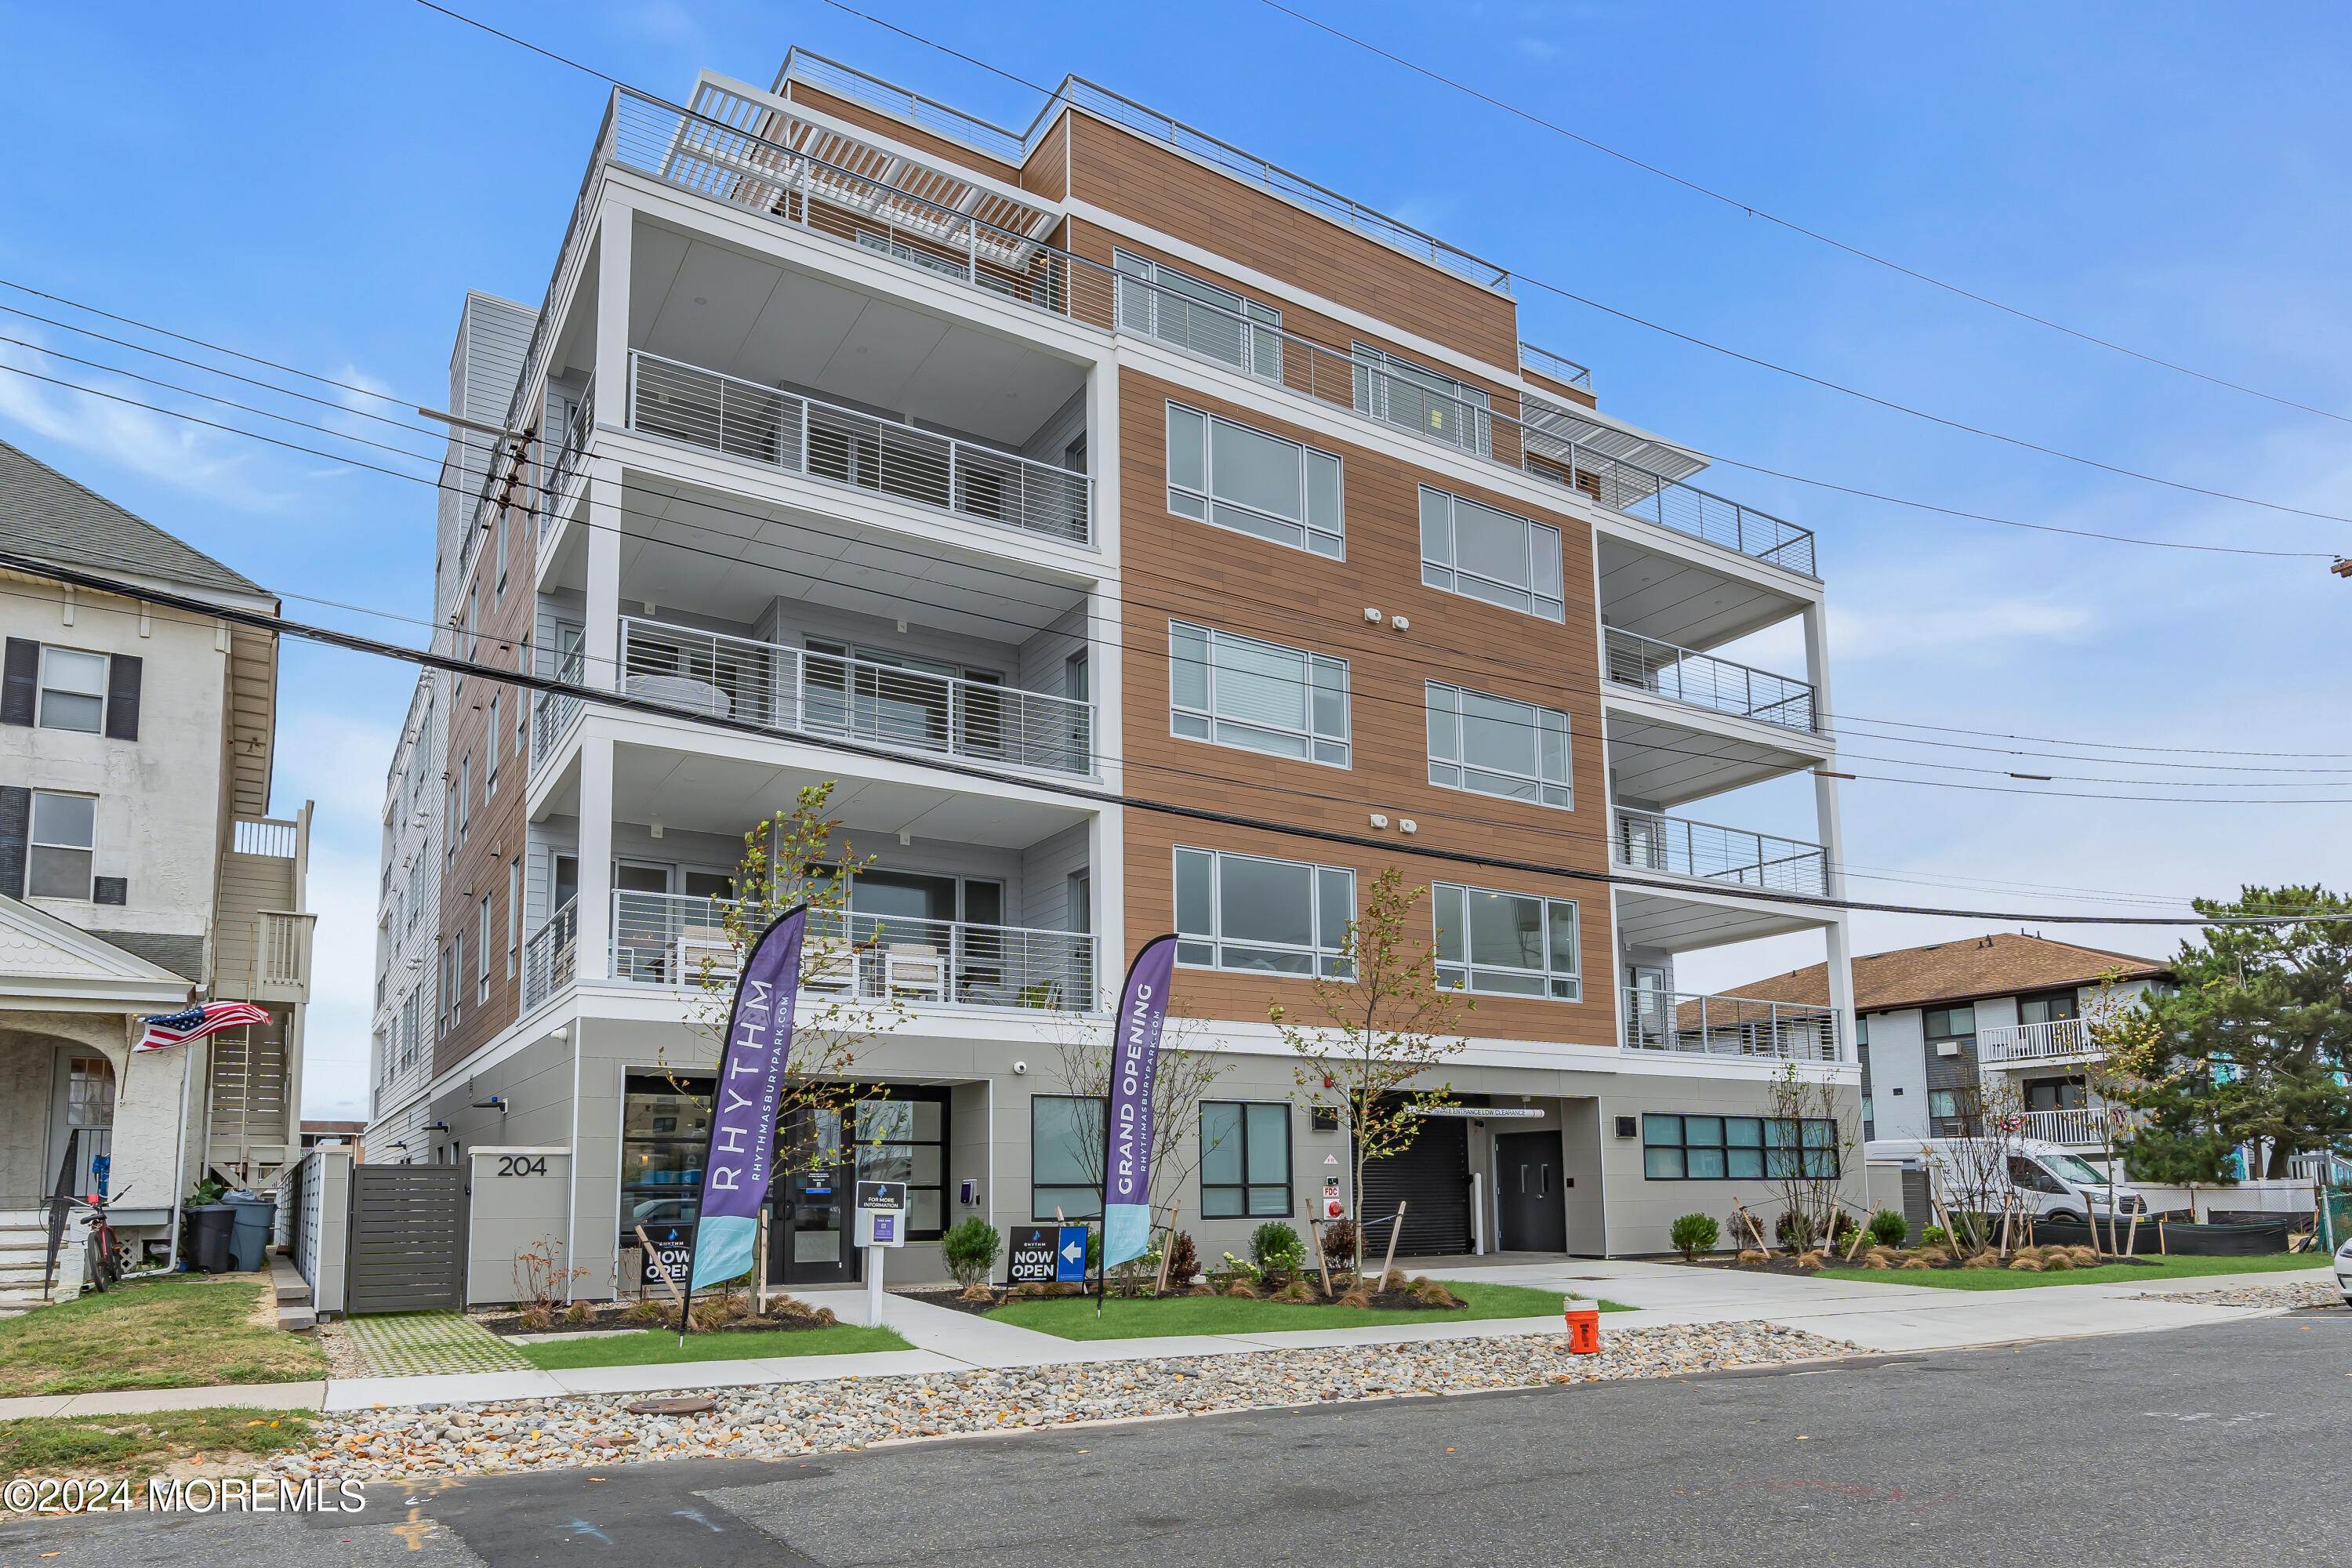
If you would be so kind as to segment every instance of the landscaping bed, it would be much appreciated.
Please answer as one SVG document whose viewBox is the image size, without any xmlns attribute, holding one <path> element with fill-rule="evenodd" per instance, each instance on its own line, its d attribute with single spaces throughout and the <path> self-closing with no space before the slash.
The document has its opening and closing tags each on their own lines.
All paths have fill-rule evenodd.
<svg viewBox="0 0 2352 1568">
<path fill-rule="evenodd" d="M 259 1468 L 241 1461 L 267 1458 L 308 1446 L 314 1416 L 223 1407 L 119 1415 L 28 1418 L 0 1422 L 0 1479 L 95 1477 L 137 1483 L 159 1473 L 243 1473 Z"/>
<path fill-rule="evenodd" d="M 469 1313 L 473 1321 L 488 1331 L 503 1338 L 556 1333 L 676 1329 L 679 1311 L 676 1301 L 649 1298 L 628 1303 L 576 1303 L 566 1309 L 547 1311 L 510 1310 Z M 837 1318 L 829 1309 L 814 1308 L 791 1298 L 772 1298 L 765 1316 L 751 1316 L 747 1298 L 705 1298 L 695 1304 L 695 1333 L 800 1332 L 835 1325 Z"/>
<path fill-rule="evenodd" d="M 293 1382 L 327 1376 L 326 1358 L 318 1344 L 277 1328 L 274 1298 L 264 1300 L 268 1288 L 247 1280 L 215 1281 L 184 1274 L 132 1282 L 0 1321 L 0 1397 L 133 1389 Z"/>
</svg>

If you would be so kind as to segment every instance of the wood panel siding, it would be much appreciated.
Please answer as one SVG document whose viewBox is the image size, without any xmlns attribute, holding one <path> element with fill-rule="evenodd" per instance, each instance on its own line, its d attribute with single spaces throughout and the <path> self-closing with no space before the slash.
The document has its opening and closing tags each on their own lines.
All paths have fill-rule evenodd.
<svg viewBox="0 0 2352 1568">
<path fill-rule="evenodd" d="M 1020 185 L 1022 171 L 1006 163 L 986 155 L 963 143 L 924 130 L 899 118 L 793 79 L 784 84 L 782 95 L 788 100 L 844 124 L 854 126 L 947 163 L 972 170 L 1008 185 Z"/>
<path fill-rule="evenodd" d="M 1523 378 L 1538 391 L 1562 400 L 1590 408 L 1598 408 L 1597 396 L 1589 390 L 1569 384 L 1523 367 L 1521 373 Z"/>
<path fill-rule="evenodd" d="M 1609 867 L 1597 616 L 1592 600 L 1591 527 L 1562 512 L 1537 514 L 1561 529 L 1566 617 L 1560 625 L 1421 585 L 1418 487 L 1424 481 L 1523 516 L 1534 510 L 1515 499 L 1446 481 L 1380 451 L 1341 444 L 1129 369 L 1120 378 L 1125 737 L 1128 787 L 1137 793 L 1274 821 L 1599 872 Z M 1390 863 L 1423 889 L 1436 879 L 1570 899 L 1579 903 L 1584 998 L 1577 1004 L 1483 996 L 1471 1029 L 1481 1036 L 1607 1046 L 1614 1040 L 1612 938 L 1606 883 L 1498 871 L 1135 811 L 1127 814 L 1127 919 L 1130 931 L 1168 931 L 1173 920 L 1171 849 L 1178 844 L 1271 855 L 1355 868 L 1360 889 Z M 1343 770 L 1171 736 L 1167 623 L 1185 619 L 1349 660 L 1351 766 Z M 1341 456 L 1347 561 L 1336 562 L 1172 514 L 1166 507 L 1165 405 L 1172 399 Z M 1563 710 L 1570 715 L 1575 809 L 1566 811 L 1434 786 L 1428 782 L 1424 688 L 1431 679 Z M 1296 1007 L 1311 1000 L 1301 979 L 1185 970 L 1179 994 L 1189 1012 L 1232 1019 L 1263 1020 L 1269 997 Z M 1408 816 L 1419 826 L 1411 841 L 1396 826 Z"/>
<path fill-rule="evenodd" d="M 1066 107 L 1030 153 L 1020 173 L 1020 186 L 1048 202 L 1058 203 L 1066 197 L 1068 186 L 1071 110 Z"/>
<path fill-rule="evenodd" d="M 1423 337 L 1500 367 L 1516 364 L 1517 336 L 1515 301 L 1429 262 L 1423 261 L 1091 115 L 1071 113 L 1070 196 L 1225 256 L 1252 269 L 1387 321 L 1406 325 Z"/>
</svg>

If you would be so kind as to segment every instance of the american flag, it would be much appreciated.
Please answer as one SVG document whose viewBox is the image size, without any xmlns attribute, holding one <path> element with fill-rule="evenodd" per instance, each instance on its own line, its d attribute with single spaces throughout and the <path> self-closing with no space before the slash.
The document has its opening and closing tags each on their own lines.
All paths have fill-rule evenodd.
<svg viewBox="0 0 2352 1568">
<path fill-rule="evenodd" d="M 229 1028 L 268 1022 L 267 1011 L 248 1002 L 215 1002 L 193 1006 L 176 1014 L 144 1017 L 146 1028 L 133 1051 L 148 1051 L 179 1045 Z"/>
</svg>

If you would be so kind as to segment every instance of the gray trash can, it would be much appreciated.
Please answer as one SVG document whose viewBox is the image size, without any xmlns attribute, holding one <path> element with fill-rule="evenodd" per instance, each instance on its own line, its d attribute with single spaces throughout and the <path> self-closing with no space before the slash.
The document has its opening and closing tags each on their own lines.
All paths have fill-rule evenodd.
<svg viewBox="0 0 2352 1568">
<path fill-rule="evenodd" d="M 188 1206 L 194 1267 L 205 1274 L 227 1272 L 231 1266 L 231 1239 L 236 1210 L 226 1202 Z"/>
<path fill-rule="evenodd" d="M 226 1200 L 235 1212 L 229 1247 L 236 1269 L 247 1273 L 263 1268 L 274 1228 L 276 1207 L 274 1197 L 232 1197 Z"/>
</svg>

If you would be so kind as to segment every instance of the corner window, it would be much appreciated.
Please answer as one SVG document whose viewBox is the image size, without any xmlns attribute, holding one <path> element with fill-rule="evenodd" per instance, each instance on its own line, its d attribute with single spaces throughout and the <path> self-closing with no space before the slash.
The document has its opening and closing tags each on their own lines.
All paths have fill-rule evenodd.
<svg viewBox="0 0 2352 1568">
<path fill-rule="evenodd" d="M 1114 259 L 1118 279 L 1118 329 L 1151 337 L 1264 379 L 1282 380 L 1282 348 L 1279 310 L 1123 250 L 1116 250 Z"/>
<path fill-rule="evenodd" d="M 1097 1217 L 1102 1214 L 1103 1101 L 1088 1097 L 1040 1095 L 1032 1098 L 1032 1218 L 1049 1222 L 1057 1215 L 1072 1220 Z"/>
<path fill-rule="evenodd" d="M 1203 1102 L 1201 1107 L 1201 1195 L 1202 1218 L 1286 1217 L 1291 1214 L 1291 1110 L 1286 1102 Z"/>
<path fill-rule="evenodd" d="M 1344 768 L 1350 766 L 1348 661 L 1181 622 L 1171 622 L 1171 733 L 1189 738 Z"/>
<path fill-rule="evenodd" d="M 1564 621 L 1560 533 L 1554 526 L 1512 515 L 1428 487 L 1420 488 L 1423 577 L 1424 584 L 1558 622 Z"/>
<path fill-rule="evenodd" d="M 31 795 L 26 888 L 28 897 L 84 900 L 91 899 L 94 854 L 95 796 L 34 792 Z"/>
<path fill-rule="evenodd" d="M 1343 954 L 1355 910 L 1353 870 L 1234 853 L 1180 847 L 1174 851 L 1176 928 L 1181 937 L 1177 961 L 1190 966 L 1260 973 L 1349 978 L 1353 969 Z"/>
<path fill-rule="evenodd" d="M 1171 402 L 1168 405 L 1168 506 L 1171 512 L 1338 560 L 1345 557 L 1340 459 L 1332 455 Z"/>
<path fill-rule="evenodd" d="M 1433 784 L 1567 808 L 1573 806 L 1569 755 L 1569 718 L 1565 712 L 1434 682 L 1425 684 L 1430 779 Z"/>
<path fill-rule="evenodd" d="M 1803 1119 L 1651 1114 L 1643 1116 L 1644 1176 L 1651 1180 L 1762 1179 L 1837 1179 L 1841 1171 L 1835 1121 L 1825 1118 Z"/>
<path fill-rule="evenodd" d="M 1541 997 L 1570 1001 L 1580 1000 L 1580 963 L 1578 932 L 1578 906 L 1572 901 L 1439 883 L 1433 889 L 1439 963 L 1436 973 L 1440 984 L 1483 994 Z"/>
</svg>

